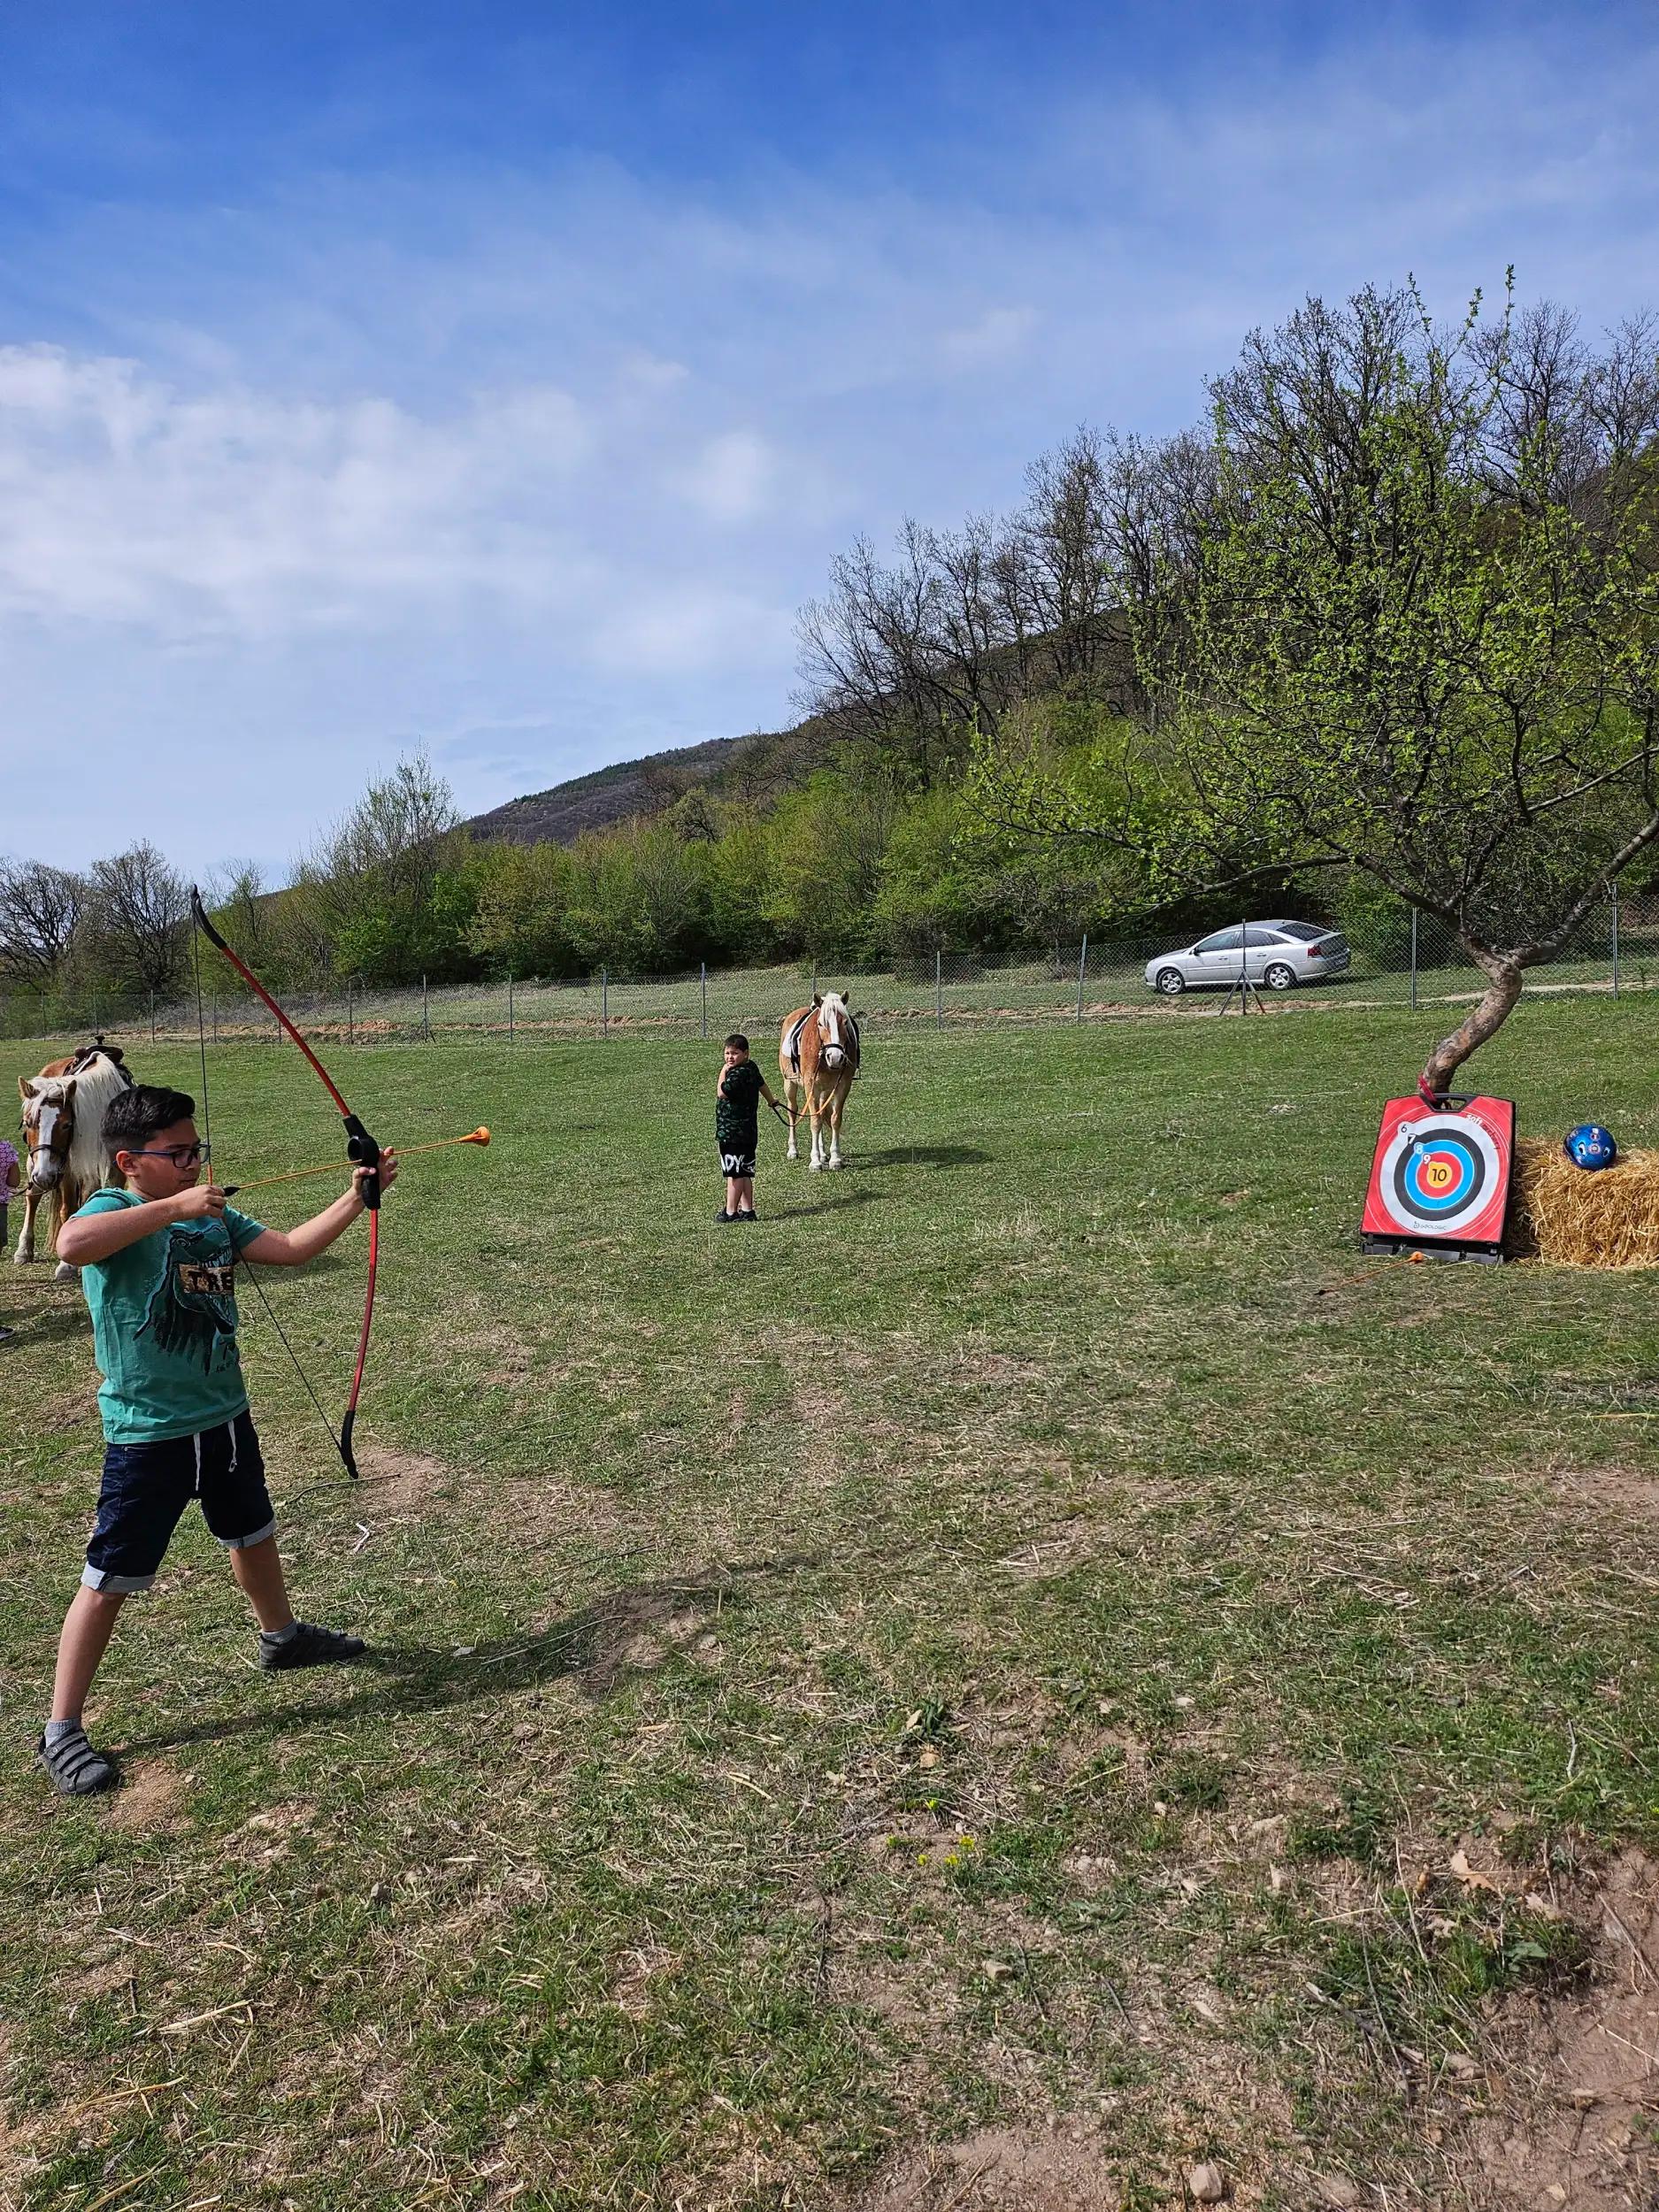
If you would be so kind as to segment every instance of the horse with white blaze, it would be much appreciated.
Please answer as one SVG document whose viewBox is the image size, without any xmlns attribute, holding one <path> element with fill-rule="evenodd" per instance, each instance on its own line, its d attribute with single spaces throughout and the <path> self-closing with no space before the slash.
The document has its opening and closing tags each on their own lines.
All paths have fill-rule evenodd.
<svg viewBox="0 0 1659 2212">
<path fill-rule="evenodd" d="M 841 995 L 832 990 L 814 996 L 810 1006 L 793 1011 L 782 1024 L 779 1059 L 789 1125 L 788 1159 L 798 1158 L 795 1129 L 803 1110 L 810 1116 L 811 1127 L 810 1170 L 838 1169 L 843 1164 L 840 1143 L 841 1123 L 849 1090 L 859 1071 L 861 1042 L 856 1022 Z"/>
<path fill-rule="evenodd" d="M 35 1217 L 43 1202 L 50 1205 L 52 1218 L 51 1248 L 63 1225 L 99 1187 L 118 1179 L 101 1137 L 104 1117 L 111 1100 L 134 1083 L 119 1048 L 104 1046 L 101 1039 L 68 1057 L 47 1064 L 35 1078 L 19 1078 L 23 1130 L 29 1150 L 22 1226 L 13 1256 L 16 1264 L 28 1264 L 35 1259 Z M 60 1261 L 55 1279 L 73 1280 L 77 1270 Z"/>
</svg>

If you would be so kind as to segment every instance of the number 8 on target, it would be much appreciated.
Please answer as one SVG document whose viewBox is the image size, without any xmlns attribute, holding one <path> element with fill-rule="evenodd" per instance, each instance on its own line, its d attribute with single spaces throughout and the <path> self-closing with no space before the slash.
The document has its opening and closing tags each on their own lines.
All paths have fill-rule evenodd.
<svg viewBox="0 0 1659 2212">
<path fill-rule="evenodd" d="M 1437 1109 L 1412 1097 L 1390 1101 L 1384 1109 L 1361 1231 L 1365 1249 L 1396 1252 L 1418 1250 L 1443 1257 L 1500 1261 L 1509 1196 L 1516 1110 L 1512 1102 L 1481 1096 Z"/>
</svg>

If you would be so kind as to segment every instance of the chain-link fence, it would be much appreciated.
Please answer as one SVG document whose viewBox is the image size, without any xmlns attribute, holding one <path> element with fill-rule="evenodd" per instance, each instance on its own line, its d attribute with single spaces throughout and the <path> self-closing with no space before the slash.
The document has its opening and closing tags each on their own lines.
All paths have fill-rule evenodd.
<svg viewBox="0 0 1659 2212">
<path fill-rule="evenodd" d="M 1307 937 L 1268 936 L 1273 925 L 1248 917 L 1194 939 L 1170 934 L 1057 945 L 1049 956 L 997 964 L 951 951 L 873 969 L 851 963 L 708 970 L 652 977 L 595 975 L 572 979 L 505 977 L 493 982 L 382 991 L 347 980 L 323 991 L 283 993 L 283 1005 L 304 1033 L 339 1046 L 488 1038 L 527 1045 L 561 1039 L 719 1038 L 733 1029 L 765 1033 L 820 987 L 841 988 L 867 1027 L 962 1026 L 1150 1017 L 1179 1019 L 1263 1003 L 1302 1010 L 1436 1005 L 1476 996 L 1484 987 L 1479 972 L 1441 924 L 1403 909 L 1380 911 L 1341 931 L 1338 946 L 1306 958 Z M 209 1044 L 281 1040 L 278 1023 L 247 993 L 208 992 L 200 1004 L 144 994 L 65 994 L 0 987 L 0 1035 L 13 1039 L 75 1039 L 101 1033 L 115 1041 L 196 1041 L 198 1032 Z M 1601 992 L 1614 995 L 1659 985 L 1659 894 L 1610 900 L 1589 916 L 1555 962 L 1528 973 L 1529 991 Z"/>
</svg>

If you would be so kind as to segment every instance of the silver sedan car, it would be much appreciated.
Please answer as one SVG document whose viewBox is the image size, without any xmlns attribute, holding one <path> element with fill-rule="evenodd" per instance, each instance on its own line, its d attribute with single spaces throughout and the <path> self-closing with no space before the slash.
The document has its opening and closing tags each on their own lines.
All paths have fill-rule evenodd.
<svg viewBox="0 0 1659 2212">
<path fill-rule="evenodd" d="M 1189 988 L 1236 987 L 1242 972 L 1251 984 L 1279 992 L 1339 975 L 1349 968 L 1352 953 L 1341 933 L 1302 921 L 1279 919 L 1237 925 L 1213 933 L 1193 944 L 1155 957 L 1146 964 L 1146 983 L 1164 996 L 1177 996 Z"/>
</svg>

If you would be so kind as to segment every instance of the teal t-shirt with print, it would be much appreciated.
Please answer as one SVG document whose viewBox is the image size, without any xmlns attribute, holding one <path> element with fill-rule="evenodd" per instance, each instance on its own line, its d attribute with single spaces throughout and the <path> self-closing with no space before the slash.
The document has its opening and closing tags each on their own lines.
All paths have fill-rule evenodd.
<svg viewBox="0 0 1659 2212">
<path fill-rule="evenodd" d="M 168 1225 L 101 1261 L 83 1264 L 80 1277 L 92 1321 L 96 1363 L 104 1379 L 98 1396 L 106 1441 L 139 1445 L 199 1433 L 232 1419 L 248 1408 L 237 1345 L 234 1275 L 234 1258 L 263 1233 L 263 1225 L 227 1206 L 221 1221 L 209 1217 Z M 144 1203 L 136 1194 L 104 1187 L 81 1207 L 77 1218 Z"/>
</svg>

